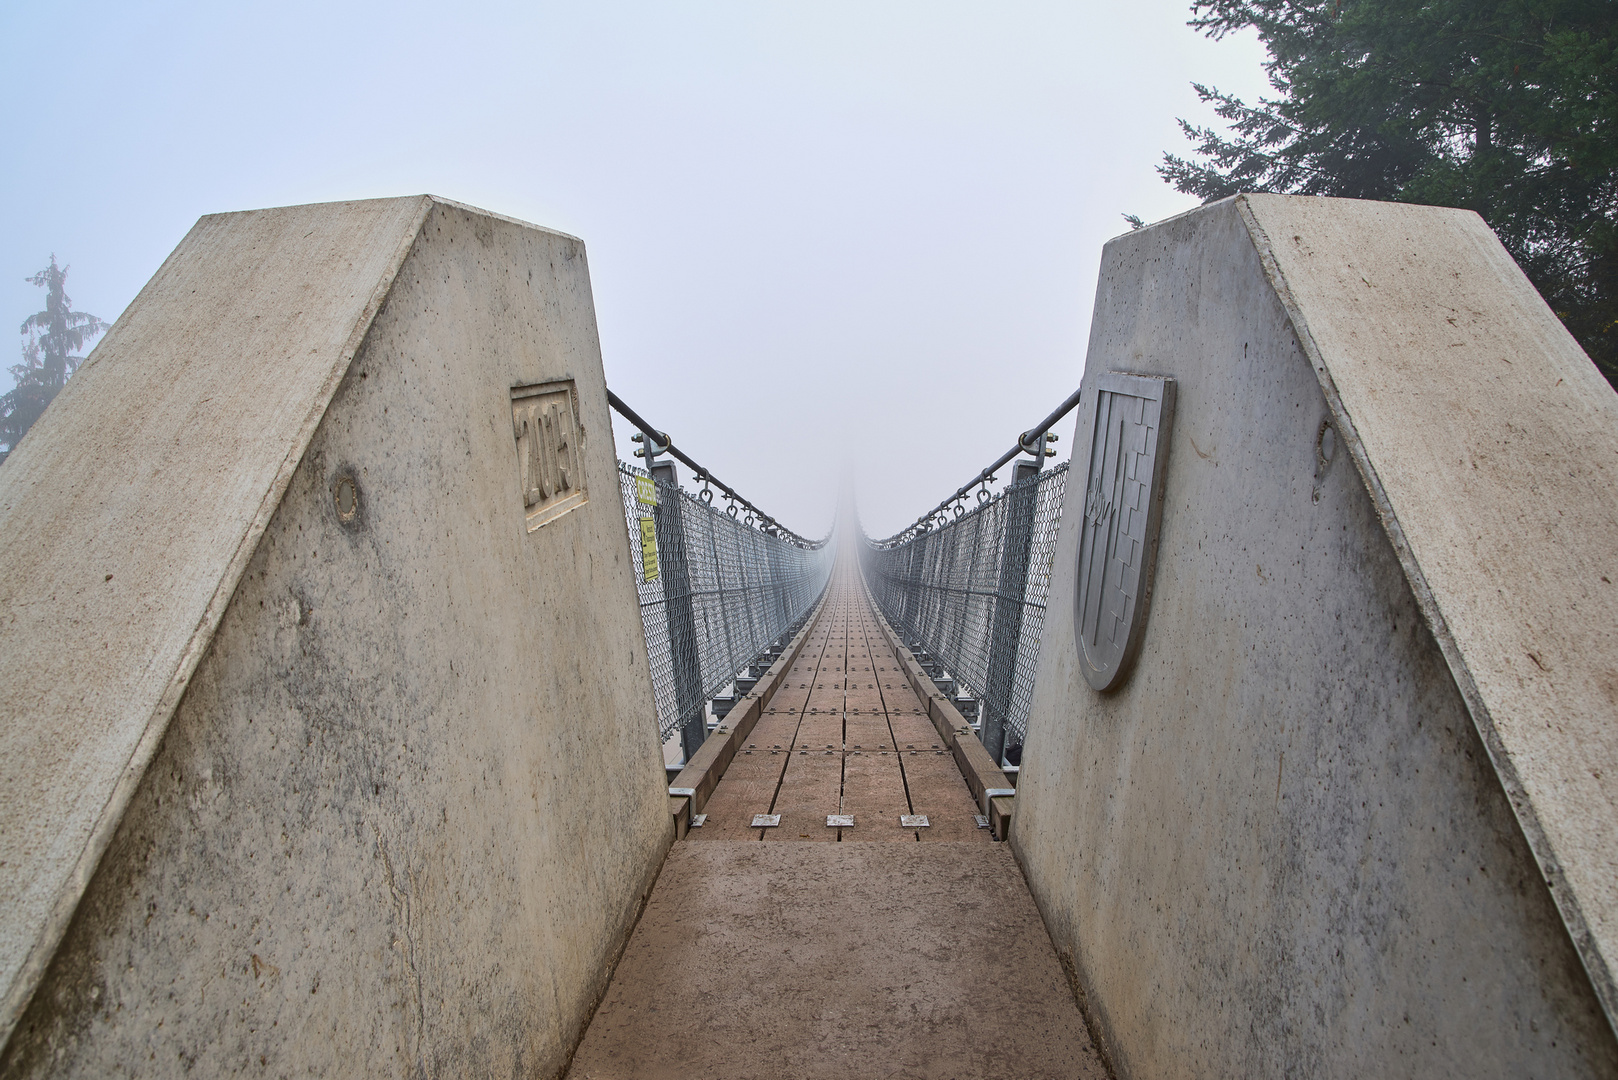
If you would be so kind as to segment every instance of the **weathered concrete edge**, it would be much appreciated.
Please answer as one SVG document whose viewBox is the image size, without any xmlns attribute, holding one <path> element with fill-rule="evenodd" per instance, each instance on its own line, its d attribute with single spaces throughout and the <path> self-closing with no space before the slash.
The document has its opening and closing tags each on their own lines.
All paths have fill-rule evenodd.
<svg viewBox="0 0 1618 1080">
<path fill-rule="evenodd" d="M 1014 796 L 998 796 L 988 800 L 991 832 L 996 840 L 1003 841 L 1008 839 L 1015 803 Z"/>
<path fill-rule="evenodd" d="M 647 907 L 676 841 L 684 835 L 685 830 L 679 826 L 679 812 L 675 811 L 675 818 L 678 834 L 663 844 L 661 854 L 647 875 L 632 914 L 618 935 L 610 957 L 598 976 L 590 1004 L 581 1023 L 572 1035 L 567 1052 L 560 1066 L 547 1080 L 562 1080 L 569 1075 L 575 1057 L 596 1015 L 610 988 L 613 979 Z M 687 828 L 690 816 L 688 799 L 670 797 L 671 804 L 677 802 L 685 804 L 684 811 Z"/>
<path fill-rule="evenodd" d="M 162 739 L 185 691 L 220 624 L 244 572 L 292 480 L 342 380 L 376 318 L 435 201 L 432 196 L 422 195 L 410 222 L 319 389 L 268 489 L 242 536 L 179 659 L 107 801 L 99 815 L 65 885 L 13 980 L 0 999 L 0 1049 L 7 1043 L 64 936 L 83 895 Z M 142 294 L 163 276 L 163 271 L 184 249 L 183 239 L 142 289 Z M 230 215 L 204 215 L 197 224 L 210 218 Z M 129 309 L 137 308 L 140 293 Z"/>
<path fill-rule="evenodd" d="M 824 589 L 810 616 L 782 653 L 745 697 L 740 718 L 732 720 L 736 709 L 704 741 L 701 747 L 676 777 L 670 789 L 690 789 L 693 793 L 686 811 L 687 824 L 690 815 L 700 813 L 733 758 L 740 744 L 748 735 L 782 684 L 785 673 L 797 659 L 822 614 L 827 595 Z"/>
<path fill-rule="evenodd" d="M 1424 619 L 1437 644 L 1479 734 L 1515 818 L 1539 869 L 1613 1032 L 1618 1037 L 1618 981 L 1589 928 L 1578 899 L 1564 875 L 1557 855 L 1494 723 L 1493 717 L 1406 537 L 1382 481 L 1343 402 L 1328 365 L 1274 253 L 1273 243 L 1244 195 L 1234 196 L 1235 207 L 1251 238 L 1265 274 L 1287 314 L 1300 345 L 1315 372 L 1330 413 L 1367 490 Z"/>
<path fill-rule="evenodd" d="M 442 196 L 428 194 L 421 197 L 437 205 L 453 207 L 464 212 L 493 220 L 515 225 L 525 229 L 564 238 L 578 243 L 581 247 L 585 246 L 584 241 L 578 236 L 520 218 L 500 213 Z"/>
<path fill-rule="evenodd" d="M 928 703 L 928 716 L 951 751 L 982 813 L 989 817 L 996 840 L 1004 840 L 1008 837 L 1015 796 L 988 796 L 990 790 L 1004 791 L 1013 788 L 1008 778 L 973 733 L 968 722 L 920 666 L 887 621 L 867 587 L 868 600 L 884 636 L 898 657 L 904 674 L 915 693 Z M 1001 825 L 995 826 L 997 815 Z"/>
<path fill-rule="evenodd" d="M 669 796 L 669 809 L 674 825 L 674 839 L 678 841 L 686 836 L 689 830 L 691 817 L 691 798 L 684 796 Z"/>
</svg>

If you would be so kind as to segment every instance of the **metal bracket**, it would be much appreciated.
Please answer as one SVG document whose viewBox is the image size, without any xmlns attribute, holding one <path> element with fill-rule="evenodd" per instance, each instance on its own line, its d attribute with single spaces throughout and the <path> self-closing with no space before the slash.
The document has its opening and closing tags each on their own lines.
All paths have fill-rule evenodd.
<svg viewBox="0 0 1618 1080">
<path fill-rule="evenodd" d="M 925 828 L 930 826 L 929 820 L 927 815 L 900 815 L 900 824 L 902 828 Z"/>
<path fill-rule="evenodd" d="M 853 815 L 828 815 L 826 819 L 826 824 L 828 828 L 837 827 L 854 827 L 855 821 Z"/>
<path fill-rule="evenodd" d="M 781 814 L 754 814 L 750 828 L 760 828 L 779 827 Z"/>
</svg>

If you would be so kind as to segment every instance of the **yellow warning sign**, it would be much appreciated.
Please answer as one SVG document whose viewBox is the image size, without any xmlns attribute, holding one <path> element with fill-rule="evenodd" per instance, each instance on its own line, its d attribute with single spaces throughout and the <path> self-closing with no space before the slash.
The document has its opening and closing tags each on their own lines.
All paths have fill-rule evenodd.
<svg viewBox="0 0 1618 1080">
<path fill-rule="evenodd" d="M 653 506 L 659 505 L 655 482 L 647 477 L 636 477 L 637 483 L 637 501 L 642 504 Z"/>
<path fill-rule="evenodd" d="M 641 537 L 643 576 L 644 582 L 651 582 L 658 579 L 659 573 L 655 523 L 652 517 L 640 517 L 639 521 Z"/>
</svg>

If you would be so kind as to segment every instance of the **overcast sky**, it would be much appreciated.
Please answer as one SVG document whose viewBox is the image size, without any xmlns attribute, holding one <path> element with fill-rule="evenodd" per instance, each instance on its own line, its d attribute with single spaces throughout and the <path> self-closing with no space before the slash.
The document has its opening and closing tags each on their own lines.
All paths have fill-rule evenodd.
<svg viewBox="0 0 1618 1080">
<path fill-rule="evenodd" d="M 1124 212 L 1156 220 L 1194 206 L 1154 174 L 1163 150 L 1184 148 L 1174 118 L 1211 119 L 1187 84 L 1195 78 L 1250 97 L 1263 90 L 1262 49 L 1251 37 L 1211 43 L 1188 28 L 1185 0 L 1054 3 L 877 0 L 798 3 L 349 4 L 9 3 L 0 11 L 4 224 L 0 255 L 0 310 L 14 327 L 43 304 L 43 292 L 21 281 L 55 255 L 73 267 L 68 290 L 78 308 L 113 320 L 201 214 L 266 206 L 431 192 L 580 236 L 587 245 L 608 384 L 719 476 L 799 531 L 818 535 L 830 522 L 839 476 L 855 474 L 864 526 L 878 537 L 895 531 L 968 479 L 1078 385 L 1102 242 L 1125 229 Z M 1072 422 L 1060 427 L 1065 460 Z"/>
</svg>

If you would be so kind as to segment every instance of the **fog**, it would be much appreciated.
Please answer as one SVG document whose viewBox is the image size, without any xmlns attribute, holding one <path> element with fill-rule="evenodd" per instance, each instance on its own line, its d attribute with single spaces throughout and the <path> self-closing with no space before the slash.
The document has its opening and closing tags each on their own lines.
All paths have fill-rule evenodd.
<svg viewBox="0 0 1618 1080">
<path fill-rule="evenodd" d="M 1078 385 L 1102 243 L 1125 229 L 1124 212 L 1155 220 L 1194 206 L 1154 174 L 1162 152 L 1186 147 L 1174 119 L 1212 120 L 1187 84 L 1194 79 L 1251 97 L 1263 91 L 1262 48 L 1250 37 L 1210 43 L 1188 27 L 1184 2 L 1088 3 L 828 3 L 357 5 L 8 4 L 0 28 L 11 47 L 1 76 L 6 166 L 0 302 L 13 326 L 43 305 L 43 291 L 21 282 L 55 255 L 73 267 L 67 288 L 77 308 L 113 320 L 200 214 L 275 205 L 431 192 L 576 235 L 587 245 L 608 384 L 691 455 L 792 528 L 818 536 L 831 520 L 840 478 L 854 476 L 864 528 L 878 536 L 896 531 L 972 476 Z M 1057 428 L 1065 460 L 1072 419 Z"/>
</svg>

